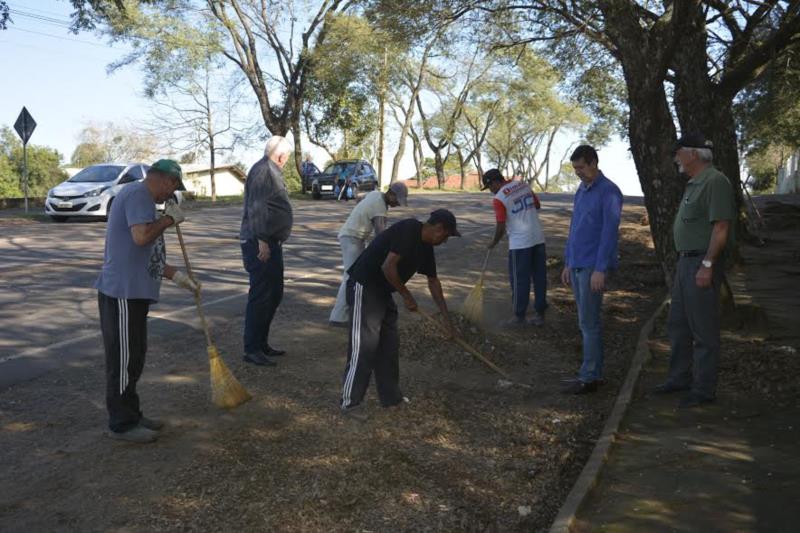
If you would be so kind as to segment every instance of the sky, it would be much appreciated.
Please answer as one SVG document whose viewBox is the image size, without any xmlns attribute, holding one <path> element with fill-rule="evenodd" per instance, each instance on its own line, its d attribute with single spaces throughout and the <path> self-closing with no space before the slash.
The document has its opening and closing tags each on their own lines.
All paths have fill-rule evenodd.
<svg viewBox="0 0 800 533">
<path fill-rule="evenodd" d="M 67 0 L 9 0 L 13 22 L 6 31 L 0 31 L 0 71 L 4 74 L 0 86 L 0 126 L 12 126 L 24 105 L 38 124 L 30 143 L 57 148 L 66 164 L 76 145 L 79 132 L 90 123 L 112 123 L 133 126 L 151 120 L 151 104 L 142 95 L 142 72 L 135 64 L 108 74 L 106 66 L 125 55 L 126 47 L 122 44 L 109 45 L 106 40 L 91 33 L 70 34 L 67 29 L 72 8 Z M 627 143 L 615 138 L 610 144 L 599 149 L 600 167 L 608 177 L 618 184 L 624 194 L 641 196 L 641 190 Z M 401 178 L 414 173 L 410 141 L 400 170 Z M 260 157 L 260 150 L 252 149 L 234 154 L 237 159 L 249 165 Z M 558 158 L 574 139 L 560 137 L 554 145 L 553 154 Z M 388 174 L 394 153 L 393 146 L 386 146 L 384 175 Z M 322 150 L 313 150 L 312 154 L 320 165 L 327 158 Z"/>
</svg>

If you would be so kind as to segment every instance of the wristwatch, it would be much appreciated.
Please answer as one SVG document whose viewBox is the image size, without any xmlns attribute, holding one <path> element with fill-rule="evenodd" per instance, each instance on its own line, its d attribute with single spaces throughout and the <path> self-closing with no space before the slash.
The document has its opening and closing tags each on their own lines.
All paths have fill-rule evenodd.
<svg viewBox="0 0 800 533">
<path fill-rule="evenodd" d="M 707 259 L 703 259 L 702 262 L 702 266 L 706 268 L 711 268 L 713 264 L 713 263 L 711 260 Z"/>
</svg>

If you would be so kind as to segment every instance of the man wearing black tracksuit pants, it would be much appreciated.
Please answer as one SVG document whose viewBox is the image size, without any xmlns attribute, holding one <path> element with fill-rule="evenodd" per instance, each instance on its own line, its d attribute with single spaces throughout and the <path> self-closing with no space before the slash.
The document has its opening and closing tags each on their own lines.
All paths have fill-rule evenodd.
<svg viewBox="0 0 800 533">
<path fill-rule="evenodd" d="M 433 247 L 445 243 L 450 236 L 459 236 L 454 215 L 444 208 L 433 211 L 427 222 L 423 223 L 415 219 L 408 219 L 398 222 L 377 236 L 348 271 L 347 301 L 351 308 L 350 333 L 347 364 L 344 373 L 341 406 L 343 413 L 363 420 L 367 417 L 360 408 L 373 372 L 380 402 L 383 407 L 392 407 L 406 401 L 399 387 L 399 340 L 397 326 L 398 311 L 392 293 L 399 292 L 408 310 L 414 312 L 418 305 L 405 284 L 417 271 L 427 276 L 430 293 L 440 310 L 449 335 L 453 336 L 453 329 L 437 273 Z"/>
</svg>

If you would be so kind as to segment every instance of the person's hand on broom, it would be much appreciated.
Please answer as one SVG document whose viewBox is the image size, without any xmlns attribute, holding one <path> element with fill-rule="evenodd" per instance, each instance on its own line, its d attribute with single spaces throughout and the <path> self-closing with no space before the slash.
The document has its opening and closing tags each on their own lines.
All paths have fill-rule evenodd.
<svg viewBox="0 0 800 533">
<path fill-rule="evenodd" d="M 199 293 L 201 287 L 201 283 L 195 280 L 176 268 L 166 264 L 164 271 L 164 276 L 172 280 L 176 285 L 193 293 Z"/>
</svg>

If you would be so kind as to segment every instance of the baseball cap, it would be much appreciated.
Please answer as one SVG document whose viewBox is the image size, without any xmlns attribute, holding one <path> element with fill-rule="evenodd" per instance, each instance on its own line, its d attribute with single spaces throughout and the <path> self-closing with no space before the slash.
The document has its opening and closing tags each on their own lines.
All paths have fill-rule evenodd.
<svg viewBox="0 0 800 533">
<path fill-rule="evenodd" d="M 498 169 L 494 168 L 485 172 L 482 177 L 482 185 L 481 190 L 485 190 L 489 188 L 490 184 L 494 181 L 506 181 Z"/>
<path fill-rule="evenodd" d="M 452 236 L 460 237 L 461 236 L 456 227 L 456 219 L 452 212 L 446 209 L 437 209 L 432 212 L 427 222 L 429 224 L 442 224 L 444 228 L 448 230 L 449 234 Z"/>
<path fill-rule="evenodd" d="M 182 181 L 182 170 L 180 166 L 176 161 L 169 159 L 160 159 L 151 165 L 150 169 L 156 170 L 173 177 L 177 178 L 179 183 L 177 190 L 185 191 L 186 189 Z"/>
<path fill-rule="evenodd" d="M 677 141 L 674 150 L 675 152 L 680 148 L 705 148 L 713 150 L 713 143 L 709 140 L 700 132 L 695 131 L 684 133 Z"/>
<path fill-rule="evenodd" d="M 395 182 L 390 185 L 389 190 L 393 192 L 395 195 L 399 204 L 402 206 L 408 206 L 408 188 L 404 183 L 400 182 Z"/>
</svg>

